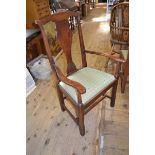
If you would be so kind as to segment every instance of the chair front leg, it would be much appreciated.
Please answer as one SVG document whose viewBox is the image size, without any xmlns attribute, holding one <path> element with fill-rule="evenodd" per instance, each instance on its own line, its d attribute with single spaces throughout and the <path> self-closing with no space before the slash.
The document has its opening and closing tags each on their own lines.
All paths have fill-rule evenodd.
<svg viewBox="0 0 155 155">
<path fill-rule="evenodd" d="M 113 107 L 115 106 L 116 93 L 117 91 L 118 79 L 117 80 L 114 84 L 112 89 L 112 93 L 110 106 Z"/>
<path fill-rule="evenodd" d="M 78 109 L 79 114 L 78 112 L 79 118 L 79 127 L 80 135 L 83 136 L 85 135 L 85 131 L 84 118 L 84 110 L 82 104 L 79 105 L 79 111 Z"/>
<path fill-rule="evenodd" d="M 64 100 L 63 95 L 58 85 L 57 84 L 57 89 L 56 87 L 57 91 L 58 97 L 60 105 L 62 111 L 65 111 L 65 106 L 64 108 L 65 104 L 64 106 Z"/>
</svg>

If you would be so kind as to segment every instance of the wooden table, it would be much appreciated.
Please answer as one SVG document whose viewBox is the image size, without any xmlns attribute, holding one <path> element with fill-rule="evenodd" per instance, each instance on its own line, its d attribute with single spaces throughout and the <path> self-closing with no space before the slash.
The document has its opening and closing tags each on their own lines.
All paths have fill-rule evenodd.
<svg viewBox="0 0 155 155">
<path fill-rule="evenodd" d="M 41 33 L 39 29 L 26 29 L 26 61 L 27 63 L 41 54 L 46 54 L 45 49 L 43 43 L 43 41 Z"/>
</svg>

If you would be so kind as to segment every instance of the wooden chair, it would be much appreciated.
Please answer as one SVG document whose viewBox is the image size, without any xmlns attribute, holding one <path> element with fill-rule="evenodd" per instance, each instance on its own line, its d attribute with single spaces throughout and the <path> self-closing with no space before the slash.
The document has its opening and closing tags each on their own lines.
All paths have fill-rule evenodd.
<svg viewBox="0 0 155 155">
<path fill-rule="evenodd" d="M 111 56 L 112 55 L 116 53 L 118 54 L 126 60 L 126 62 L 125 66 L 122 66 L 121 84 L 121 92 L 124 93 L 125 87 L 125 85 L 127 81 L 129 70 L 128 72 L 129 66 L 128 67 L 129 51 L 128 49 L 129 45 L 129 3 L 127 2 L 117 2 L 113 7 L 111 13 L 110 26 L 110 30 L 111 40 L 110 38 L 112 48 L 111 52 Z M 109 59 L 108 59 L 105 66 L 106 70 L 108 67 L 108 65 Z"/>
<path fill-rule="evenodd" d="M 106 53 L 100 53 L 86 50 L 84 44 L 81 27 L 80 22 L 80 16 L 78 12 L 64 11 L 66 12 L 59 12 L 36 21 L 40 28 L 43 36 L 44 42 L 49 60 L 54 74 L 56 78 L 56 86 L 61 107 L 62 111 L 66 110 L 77 124 L 79 126 L 80 134 L 83 136 L 85 133 L 84 119 L 84 115 L 92 109 L 96 105 L 102 100 L 106 97 L 111 99 L 110 105 L 114 108 L 115 102 L 117 85 L 118 81 L 119 71 L 119 67 L 124 60 L 117 58 Z M 54 61 L 51 53 L 46 35 L 44 30 L 43 25 L 51 21 L 56 23 L 57 38 L 59 43 L 62 48 L 67 60 L 67 77 L 61 71 L 56 65 Z M 102 55 L 100 56 L 105 56 L 115 61 L 117 61 L 118 65 L 116 74 L 114 75 L 109 74 L 92 68 L 87 67 L 86 57 L 86 53 L 93 54 Z M 82 68 L 77 69 L 72 59 L 71 51 L 72 37 L 72 32 L 69 28 L 68 18 L 71 16 L 76 16 L 78 20 L 78 31 L 81 50 L 82 60 Z M 75 117 L 65 105 L 64 99 L 68 99 L 75 109 L 77 117 Z M 112 87 L 112 96 L 107 96 L 105 93 Z"/>
</svg>

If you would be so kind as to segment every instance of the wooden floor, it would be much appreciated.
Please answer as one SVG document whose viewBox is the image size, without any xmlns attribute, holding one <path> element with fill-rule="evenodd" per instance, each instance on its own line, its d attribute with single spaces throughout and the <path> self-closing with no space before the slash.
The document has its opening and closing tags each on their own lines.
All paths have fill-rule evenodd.
<svg viewBox="0 0 155 155">
<path fill-rule="evenodd" d="M 52 77 L 50 81 L 36 81 L 37 88 L 27 98 L 27 140 L 27 155 L 94 155 L 98 154 L 105 155 L 128 155 L 128 106 L 128 84 L 126 88 L 125 94 L 121 94 L 120 89 L 120 82 L 119 84 L 117 94 L 116 105 L 114 108 L 110 108 L 109 104 L 109 100 L 107 99 L 99 104 L 92 110 L 86 115 L 85 119 L 86 135 L 83 137 L 80 136 L 78 127 L 66 112 L 61 112 L 58 100 L 56 91 Z M 108 23 L 106 16 L 106 8 L 102 5 L 98 5 L 96 8 L 90 11 L 88 17 L 82 21 L 82 27 L 86 49 L 101 51 L 110 51 L 109 30 Z M 97 69 L 104 70 L 105 58 L 88 54 L 87 56 L 88 66 L 92 67 Z M 75 30 L 73 37 L 73 44 L 72 48 L 74 61 L 77 67 L 81 67 L 81 57 L 79 51 L 78 36 Z M 65 74 L 66 64 L 63 53 L 56 62 Z"/>
</svg>

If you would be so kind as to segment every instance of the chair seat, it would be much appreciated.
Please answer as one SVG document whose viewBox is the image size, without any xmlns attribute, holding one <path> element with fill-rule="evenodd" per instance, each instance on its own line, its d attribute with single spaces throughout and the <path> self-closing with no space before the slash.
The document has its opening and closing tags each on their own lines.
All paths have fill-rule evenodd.
<svg viewBox="0 0 155 155">
<path fill-rule="evenodd" d="M 95 69 L 87 67 L 85 67 L 69 76 L 67 77 L 70 79 L 78 82 L 82 84 L 86 89 L 86 93 L 82 94 L 82 103 L 85 104 L 87 103 L 101 91 L 103 90 L 109 85 L 113 82 L 115 81 L 115 77 L 112 75 Z M 68 85 L 61 81 L 59 84 L 72 98 L 77 104 L 78 101 L 76 93 L 76 90 L 72 87 Z"/>
</svg>

